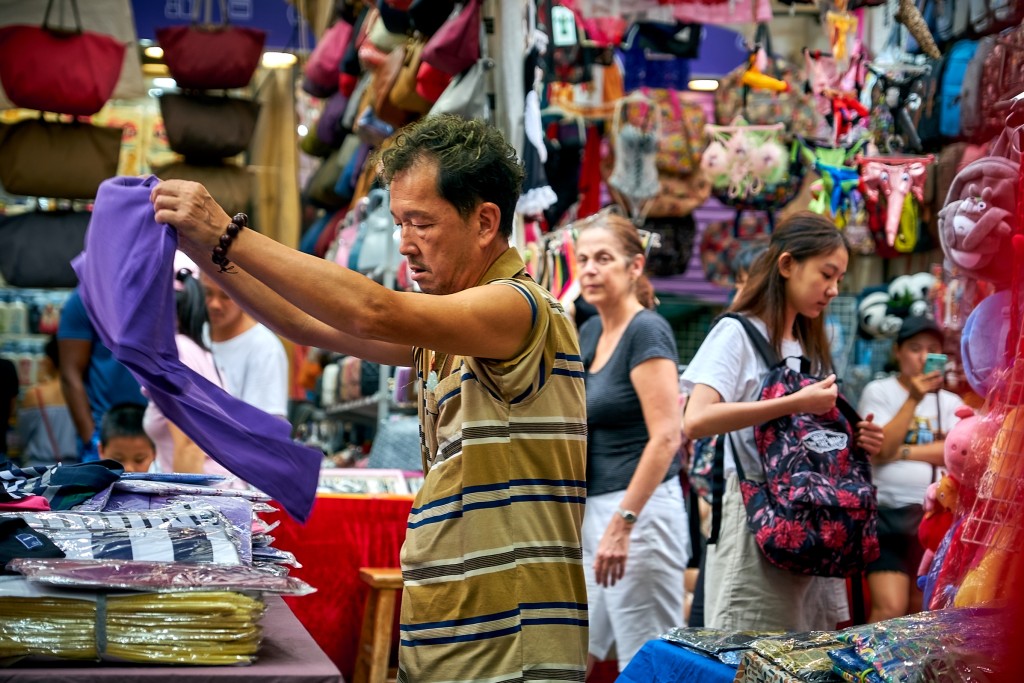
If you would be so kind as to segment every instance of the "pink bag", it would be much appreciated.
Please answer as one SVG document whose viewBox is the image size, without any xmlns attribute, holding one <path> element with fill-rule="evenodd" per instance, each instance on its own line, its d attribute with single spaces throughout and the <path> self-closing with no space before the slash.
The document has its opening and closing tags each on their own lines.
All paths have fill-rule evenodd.
<svg viewBox="0 0 1024 683">
<path fill-rule="evenodd" d="M 111 96 L 120 76 L 126 47 L 111 36 L 83 30 L 75 1 L 71 3 L 76 22 L 75 29 L 66 29 L 49 24 L 49 16 L 53 4 L 52 0 L 47 6 L 42 26 L 13 25 L 0 28 L 0 80 L 11 102 L 20 107 L 58 113 L 87 116 L 97 113 Z"/>
<path fill-rule="evenodd" d="M 455 75 L 463 72 L 476 63 L 480 56 L 480 0 L 469 0 L 459 14 L 448 19 L 441 27 L 427 42 L 423 50 L 421 59 L 440 71 Z"/>
<path fill-rule="evenodd" d="M 267 32 L 259 29 L 229 25 L 227 0 L 219 0 L 221 23 L 213 23 L 213 0 L 193 0 L 192 25 L 156 28 L 157 40 L 164 52 L 164 59 L 171 74 L 181 89 L 197 90 L 242 88 L 248 85 L 260 61 Z M 200 22 L 200 13 L 204 14 L 204 22 Z"/>
<path fill-rule="evenodd" d="M 314 96 L 325 97 L 334 93 L 338 89 L 339 73 L 339 64 L 352 36 L 353 27 L 344 21 L 340 20 L 327 29 L 312 52 L 309 59 L 304 68 L 304 75 L 317 91 Z"/>
</svg>

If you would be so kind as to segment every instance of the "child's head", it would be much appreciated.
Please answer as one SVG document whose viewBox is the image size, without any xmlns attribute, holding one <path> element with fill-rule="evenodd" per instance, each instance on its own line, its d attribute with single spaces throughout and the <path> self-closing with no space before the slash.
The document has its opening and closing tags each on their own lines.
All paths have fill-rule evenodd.
<svg viewBox="0 0 1024 683">
<path fill-rule="evenodd" d="M 829 219 L 815 213 L 806 211 L 794 214 L 777 226 L 763 255 L 755 261 L 743 290 L 732 306 L 733 310 L 752 314 L 765 320 L 774 345 L 779 349 L 783 338 L 792 334 L 802 345 L 805 353 L 822 372 L 830 368 L 829 347 L 822 314 L 833 298 L 838 295 L 838 287 L 848 267 L 849 247 L 845 237 Z M 784 329 L 789 318 L 794 320 L 792 330 Z"/>
<path fill-rule="evenodd" d="M 739 297 L 747 281 L 756 261 L 767 249 L 767 243 L 761 240 L 745 244 L 738 250 L 730 265 L 733 275 L 735 296 Z"/>
<path fill-rule="evenodd" d="M 155 459 L 155 447 L 143 429 L 143 421 L 144 407 L 137 404 L 119 404 L 109 409 L 101 421 L 99 454 L 100 458 L 116 460 L 122 464 L 126 472 L 147 472 Z"/>
</svg>

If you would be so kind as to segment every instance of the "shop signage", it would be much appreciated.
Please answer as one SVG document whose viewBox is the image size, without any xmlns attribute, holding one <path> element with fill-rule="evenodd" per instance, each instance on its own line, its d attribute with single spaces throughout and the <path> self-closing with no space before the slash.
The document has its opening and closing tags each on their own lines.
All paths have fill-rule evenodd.
<svg viewBox="0 0 1024 683">
<path fill-rule="evenodd" d="M 261 29 L 267 33 L 265 50 L 297 49 L 298 45 L 297 32 L 298 16 L 294 5 L 284 0 L 225 0 L 229 21 L 234 25 Z M 155 40 L 155 30 L 160 27 L 191 23 L 194 6 L 199 0 L 131 0 L 138 38 L 142 40 Z M 213 6 L 213 15 L 218 21 L 222 4 L 219 0 L 208 0 Z M 311 32 L 306 44 L 311 47 L 314 43 Z"/>
</svg>

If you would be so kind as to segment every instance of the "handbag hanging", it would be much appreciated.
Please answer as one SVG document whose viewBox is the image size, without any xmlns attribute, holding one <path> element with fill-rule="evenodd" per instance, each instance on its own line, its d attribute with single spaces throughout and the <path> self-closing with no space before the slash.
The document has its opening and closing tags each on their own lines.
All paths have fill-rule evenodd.
<svg viewBox="0 0 1024 683">
<path fill-rule="evenodd" d="M 122 134 L 121 128 L 95 126 L 81 122 L 62 123 L 39 118 L 24 120 L 11 125 L 0 124 L 0 183 L 9 194 L 30 196 L 75 199 L 87 199 L 95 197 L 101 182 L 117 174 Z"/>
<path fill-rule="evenodd" d="M 433 103 L 425 99 L 417 93 L 417 76 L 421 60 L 421 55 L 426 42 L 421 38 L 413 38 L 406 44 L 403 63 L 388 94 L 388 98 L 391 104 L 400 109 L 425 115 L 430 109 Z"/>
<path fill-rule="evenodd" d="M 461 73 L 473 65 L 480 56 L 480 0 L 469 0 L 459 13 L 451 16 L 427 42 L 422 52 L 422 60 L 439 70 L 452 75 Z"/>
<path fill-rule="evenodd" d="M 471 68 L 461 75 L 455 77 L 431 108 L 430 115 L 441 114 L 453 114 L 468 119 L 480 119 L 485 120 L 489 117 L 486 84 L 486 74 L 494 66 L 494 62 L 487 58 L 481 58 Z"/>
<path fill-rule="evenodd" d="M 339 68 L 343 56 L 352 37 L 353 26 L 339 19 L 322 35 L 304 67 L 303 90 L 318 98 L 326 98 L 338 90 Z"/>
<path fill-rule="evenodd" d="M 412 0 L 409 5 L 408 14 L 412 28 L 425 36 L 432 36 L 439 30 L 455 9 L 456 0 Z"/>
<path fill-rule="evenodd" d="M 194 181 L 203 185 L 217 203 L 233 214 L 240 211 L 247 212 L 253 193 L 253 177 L 247 168 L 229 163 L 210 165 L 196 165 L 185 162 L 174 162 L 153 171 L 161 179 L 180 179 Z"/>
<path fill-rule="evenodd" d="M 228 25 L 227 0 L 220 0 L 221 24 L 212 24 L 212 0 L 194 0 L 192 25 L 165 27 L 156 30 L 157 39 L 164 52 L 164 61 L 180 88 L 197 90 L 242 88 L 248 85 L 260 61 L 266 34 L 263 30 Z M 204 24 L 199 23 L 200 8 L 205 8 Z"/>
<path fill-rule="evenodd" d="M 18 107 L 72 115 L 89 116 L 99 111 L 110 98 L 120 76 L 125 55 L 125 45 L 108 35 L 83 30 L 76 0 L 69 0 L 75 20 L 74 29 L 52 26 L 49 19 L 55 0 L 49 0 L 41 26 L 13 25 L 0 28 L 0 80 L 9 99 Z"/>
<path fill-rule="evenodd" d="M 654 105 L 660 107 L 662 124 L 658 145 L 656 160 L 659 171 L 672 174 L 689 174 L 699 169 L 702 150 L 705 145 L 704 127 L 707 124 L 703 108 L 699 103 L 686 100 L 674 89 L 642 88 L 641 90 Z"/>
<path fill-rule="evenodd" d="M 34 211 L 14 215 L 0 216 L 0 273 L 10 286 L 32 288 L 66 288 L 77 286 L 77 278 L 70 264 L 71 260 L 82 251 L 85 235 L 91 215 L 87 212 L 54 212 Z"/>
<path fill-rule="evenodd" d="M 261 105 L 253 100 L 223 96 L 191 94 L 163 93 L 159 99 L 169 145 L 173 151 L 184 156 L 192 163 L 215 163 L 224 158 L 234 156 L 246 150 L 252 139 Z"/>
</svg>

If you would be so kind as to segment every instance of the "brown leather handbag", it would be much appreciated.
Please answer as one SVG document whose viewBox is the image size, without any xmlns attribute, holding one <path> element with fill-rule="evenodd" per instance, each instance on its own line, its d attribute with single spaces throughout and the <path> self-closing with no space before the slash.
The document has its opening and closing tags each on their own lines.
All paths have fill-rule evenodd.
<svg viewBox="0 0 1024 683">
<path fill-rule="evenodd" d="M 180 179 L 193 181 L 204 185 L 215 201 L 223 207 L 225 211 L 232 214 L 239 211 L 247 211 L 253 194 L 254 180 L 248 169 L 231 163 L 199 166 L 183 162 L 175 162 L 153 171 L 161 179 Z"/>
<path fill-rule="evenodd" d="M 390 95 L 406 62 L 405 55 L 408 46 L 400 46 L 391 52 L 375 74 L 372 87 L 374 93 L 373 108 L 376 116 L 397 129 L 410 121 L 412 117 L 410 111 L 395 105 L 392 101 Z"/>
<path fill-rule="evenodd" d="M 253 100 L 222 96 L 190 94 L 164 93 L 159 99 L 169 145 L 173 151 L 184 156 L 191 162 L 206 163 L 215 163 L 224 158 L 234 156 L 246 150 L 252 139 L 261 105 Z"/>
<path fill-rule="evenodd" d="M 30 196 L 75 199 L 95 198 L 100 182 L 117 174 L 122 132 L 121 128 L 95 126 L 81 122 L 62 123 L 40 119 L 27 119 L 11 125 L 0 124 L 0 182 L 8 194 Z"/>
<path fill-rule="evenodd" d="M 403 110 L 423 114 L 428 113 L 433 103 L 419 95 L 416 89 L 418 72 L 421 61 L 421 55 L 426 42 L 423 38 L 417 37 L 409 40 L 406 44 L 403 56 L 403 61 L 388 96 L 391 104 Z"/>
</svg>

